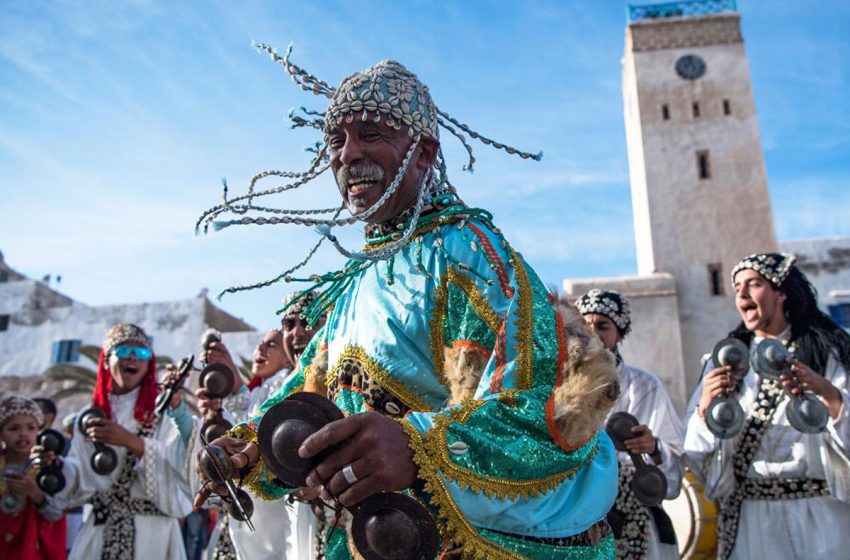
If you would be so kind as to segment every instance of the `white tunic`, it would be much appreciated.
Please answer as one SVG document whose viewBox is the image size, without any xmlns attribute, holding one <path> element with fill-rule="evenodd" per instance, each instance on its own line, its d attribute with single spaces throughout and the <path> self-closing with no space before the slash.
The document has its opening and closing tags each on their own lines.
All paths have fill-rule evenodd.
<svg viewBox="0 0 850 560">
<path fill-rule="evenodd" d="M 315 540 L 318 522 L 309 505 L 299 502 L 288 504 L 286 500 L 267 501 L 252 495 L 255 510 L 251 520 L 256 530 L 252 532 L 246 524 L 231 518 L 229 522 L 230 536 L 240 560 L 267 560 L 284 558 L 288 560 L 312 560 L 315 556 Z M 234 424 L 244 422 L 257 415 L 259 408 L 271 394 L 283 385 L 292 371 L 287 368 L 266 379 L 263 384 L 251 391 L 246 388 L 224 401 L 225 412 Z"/>
<path fill-rule="evenodd" d="M 783 478 L 805 478 L 825 480 L 831 495 L 787 500 L 744 500 L 741 508 L 738 532 L 731 558 L 793 558 L 830 559 L 847 558 L 850 547 L 850 433 L 850 397 L 846 371 L 831 355 L 824 375 L 841 391 L 843 402 L 838 418 L 829 420 L 825 433 L 803 434 L 794 429 L 787 420 L 785 413 L 789 400 L 787 393 L 782 395 L 746 477 L 756 479 Z M 696 412 L 702 389 L 701 382 L 690 401 L 685 442 L 685 460 L 704 484 L 707 498 L 720 499 L 730 495 L 734 489 L 733 460 L 741 435 L 724 440 L 715 437 Z M 738 400 L 748 415 L 756 399 L 759 375 L 751 369 L 745 377 Z M 755 338 L 750 349 L 751 353 L 761 338 Z M 710 371 L 714 367 L 710 362 L 704 371 Z"/>
<path fill-rule="evenodd" d="M 145 451 L 134 466 L 137 476 L 130 489 L 130 497 L 150 500 L 165 516 L 136 515 L 134 519 L 135 533 L 134 543 L 135 557 L 141 559 L 181 560 L 185 558 L 185 548 L 178 520 L 192 511 L 186 484 L 187 455 L 185 443 L 172 420 L 166 417 L 150 437 L 144 437 Z M 57 504 L 66 509 L 87 503 L 97 491 L 107 491 L 118 478 L 127 449 L 122 447 L 114 447 L 119 459 L 117 468 L 108 475 L 98 475 L 90 467 L 90 458 L 95 449 L 93 443 L 75 428 L 75 434 L 71 441 L 71 449 L 63 464 L 66 487 L 55 496 Z M 89 515 L 76 537 L 68 559 L 100 559 L 105 525 L 95 525 L 95 515 Z M 126 394 L 109 396 L 114 420 L 135 435 L 138 427 L 133 415 L 138 388 Z"/>
<path fill-rule="evenodd" d="M 647 425 L 657 439 L 662 461 L 657 467 L 662 471 L 667 481 L 667 499 L 672 499 L 678 496 L 681 487 L 682 477 L 680 459 L 683 449 L 683 438 L 682 427 L 671 400 L 663 384 L 656 375 L 621 362 L 617 367 L 621 393 L 611 413 L 620 412 L 627 412 L 634 416 L 641 424 Z M 660 543 L 656 524 L 652 521 L 648 524 L 647 549 L 646 558 L 652 560 L 670 559 L 674 560 L 679 558 L 677 545 Z M 632 464 L 628 453 L 618 451 L 618 457 L 621 463 Z"/>
</svg>

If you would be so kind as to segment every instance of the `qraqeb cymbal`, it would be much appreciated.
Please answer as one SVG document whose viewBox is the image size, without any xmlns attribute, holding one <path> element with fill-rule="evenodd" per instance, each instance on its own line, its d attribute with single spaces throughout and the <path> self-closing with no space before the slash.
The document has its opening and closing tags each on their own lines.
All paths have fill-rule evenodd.
<svg viewBox="0 0 850 560">
<path fill-rule="evenodd" d="M 298 454 L 298 449 L 307 438 L 327 424 L 344 417 L 341 411 L 328 400 L 318 395 L 304 392 L 294 394 L 283 401 L 271 407 L 263 416 L 257 431 L 259 449 L 267 466 L 281 482 L 292 487 L 305 486 L 307 474 L 327 455 L 328 449 L 325 453 L 306 459 L 301 458 Z"/>
<path fill-rule="evenodd" d="M 433 560 L 440 550 L 441 540 L 435 523 L 429 511 L 417 501 L 403 494 L 390 492 L 383 492 L 373 495 L 356 506 L 352 521 L 352 538 L 359 553 L 367 560 Z"/>
</svg>

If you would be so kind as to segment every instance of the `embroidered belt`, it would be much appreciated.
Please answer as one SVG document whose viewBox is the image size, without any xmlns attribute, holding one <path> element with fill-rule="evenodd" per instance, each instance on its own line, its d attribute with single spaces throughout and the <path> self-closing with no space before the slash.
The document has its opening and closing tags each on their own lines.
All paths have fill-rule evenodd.
<svg viewBox="0 0 850 560">
<path fill-rule="evenodd" d="M 744 499 L 755 500 L 789 500 L 822 496 L 827 496 L 831 493 L 825 480 L 802 478 L 779 478 L 759 479 L 747 478 L 743 484 L 742 491 Z"/>
</svg>

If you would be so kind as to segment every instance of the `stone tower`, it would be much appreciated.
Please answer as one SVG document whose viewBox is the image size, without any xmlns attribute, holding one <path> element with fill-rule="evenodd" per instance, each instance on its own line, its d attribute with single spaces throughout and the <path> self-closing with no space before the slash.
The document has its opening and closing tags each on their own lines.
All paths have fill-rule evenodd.
<svg viewBox="0 0 850 560">
<path fill-rule="evenodd" d="M 700 373 L 700 358 L 731 330 L 737 320 L 728 273 L 739 259 L 751 253 L 777 250 L 759 134 L 746 55 L 734 0 L 706 0 L 630 7 L 625 42 L 622 85 L 639 276 L 668 272 L 673 276 L 678 300 L 685 380 L 688 393 L 694 388 Z"/>
</svg>

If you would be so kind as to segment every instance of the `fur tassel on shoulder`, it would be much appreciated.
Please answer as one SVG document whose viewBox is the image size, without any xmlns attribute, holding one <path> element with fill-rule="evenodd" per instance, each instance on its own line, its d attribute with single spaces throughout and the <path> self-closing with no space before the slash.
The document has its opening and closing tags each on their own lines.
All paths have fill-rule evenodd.
<svg viewBox="0 0 850 560">
<path fill-rule="evenodd" d="M 586 441 L 597 431 L 602 428 L 606 417 L 615 403 L 620 391 L 614 355 L 605 349 L 601 342 L 590 330 L 576 307 L 564 301 L 559 301 L 555 306 L 562 319 L 564 339 L 567 347 L 566 358 L 561 375 L 561 383 L 554 389 L 554 421 L 564 442 L 571 447 L 576 447 Z"/>
</svg>

